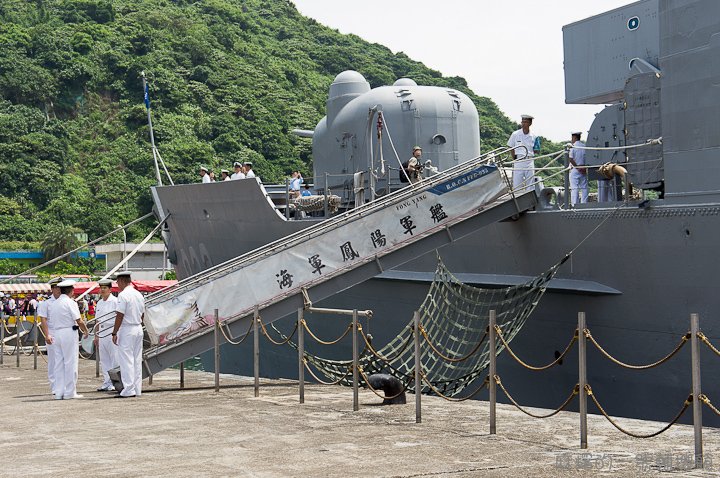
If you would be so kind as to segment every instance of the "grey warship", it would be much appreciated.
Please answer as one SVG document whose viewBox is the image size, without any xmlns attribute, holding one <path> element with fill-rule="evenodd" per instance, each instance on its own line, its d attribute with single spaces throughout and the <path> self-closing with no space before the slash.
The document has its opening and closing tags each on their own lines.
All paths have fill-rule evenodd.
<svg viewBox="0 0 720 478">
<path fill-rule="evenodd" d="M 587 152 L 589 165 L 617 162 L 628 170 L 624 180 L 613 180 L 614 202 L 592 202 L 571 209 L 555 197 L 557 190 L 539 190 L 540 206 L 515 220 L 496 223 L 438 251 L 448 268 L 466 283 L 491 288 L 520 284 L 545 271 L 570 251 L 575 251 L 556 276 L 533 314 L 512 345 L 530 363 L 548 363 L 561 352 L 577 326 L 577 312 L 585 312 L 594 337 L 613 355 L 633 364 L 650 363 L 665 355 L 689 329 L 689 314 L 700 313 L 702 331 L 711 341 L 720 342 L 716 314 L 720 309 L 720 295 L 716 290 L 720 259 L 716 251 L 720 232 L 720 126 L 714 116 L 720 106 L 720 3 L 713 0 L 643 0 L 564 27 L 566 103 L 607 105 L 589 128 L 587 146 L 605 148 Z M 401 188 L 399 165 L 416 143 L 433 165 L 442 171 L 480 154 L 479 117 L 469 97 L 455 90 L 418 85 L 405 77 L 391 85 L 372 89 L 359 72 L 341 72 L 330 87 L 326 116 L 308 136 L 313 136 L 314 192 L 339 197 L 342 209 Z M 304 216 L 288 206 L 286 186 L 267 186 L 254 179 L 213 183 L 155 187 L 152 192 L 158 216 L 167 218 L 164 235 L 170 257 L 180 278 L 191 276 L 326 219 L 323 210 Z M 682 353 L 660 367 L 644 371 L 626 370 L 591 352 L 588 361 L 588 380 L 610 415 L 670 421 L 691 390 L 689 353 Z M 368 325 L 377 344 L 389 343 L 408 322 L 426 294 L 437 264 L 433 252 L 316 304 L 324 307 L 373 309 L 374 317 Z M 523 405 L 555 408 L 577 381 L 577 367 L 573 359 L 543 374 L 532 374 L 502 354 L 498 364 L 506 386 Z M 298 357 L 293 349 L 273 347 L 262 350 L 262 376 L 296 378 Z M 252 374 L 252 346 L 222 347 L 222 373 Z M 720 369 L 720 360 L 705 349 L 702 360 L 703 376 L 712 378 Z M 324 318 L 315 324 L 327 337 L 347 326 Z M 703 381 L 705 395 L 720 397 L 720 388 L 712 379 Z M 278 322 L 278 329 L 291 329 L 293 317 Z M 643 147 L 628 148 L 658 138 L 663 141 Z M 706 417 L 708 425 L 720 425 L 716 417 Z M 348 350 L 332 352 L 347 357 Z"/>
</svg>

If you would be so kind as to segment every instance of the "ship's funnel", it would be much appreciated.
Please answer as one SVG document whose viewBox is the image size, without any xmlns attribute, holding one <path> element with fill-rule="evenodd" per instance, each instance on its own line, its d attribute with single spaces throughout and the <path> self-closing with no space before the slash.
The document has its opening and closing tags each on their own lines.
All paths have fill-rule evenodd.
<svg viewBox="0 0 720 478">
<path fill-rule="evenodd" d="M 331 124 L 338 112 L 348 103 L 355 98 L 370 91 L 370 86 L 361 73 L 351 70 L 347 70 L 337 75 L 330 87 L 327 103 L 327 124 Z"/>
</svg>

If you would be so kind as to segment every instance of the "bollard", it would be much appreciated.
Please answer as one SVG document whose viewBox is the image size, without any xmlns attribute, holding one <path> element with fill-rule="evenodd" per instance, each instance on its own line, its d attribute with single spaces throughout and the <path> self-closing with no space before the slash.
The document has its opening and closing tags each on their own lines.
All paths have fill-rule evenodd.
<svg viewBox="0 0 720 478">
<path fill-rule="evenodd" d="M 414 311 L 414 335 L 415 357 L 415 396 L 416 418 L 416 423 L 421 423 L 422 419 L 421 414 L 421 397 L 422 389 L 421 366 L 420 332 L 419 328 L 420 324 L 420 320 L 419 311 Z"/>
<path fill-rule="evenodd" d="M 96 378 L 99 378 L 100 374 L 100 353 L 99 330 L 99 325 L 95 326 L 94 334 L 95 340 L 93 344 L 94 346 L 96 358 L 95 359 L 95 368 Z"/>
<path fill-rule="evenodd" d="M 700 359 L 700 346 L 698 338 L 699 330 L 699 315 L 694 312 L 691 316 L 691 339 L 692 387 L 693 391 L 692 393 L 694 437 L 695 454 L 694 459 L 694 468 L 699 469 L 704 468 L 704 464 L 702 440 L 702 404 L 700 398 L 702 393 L 701 388 Z"/>
<path fill-rule="evenodd" d="M 256 305 L 254 309 L 253 323 L 254 337 L 254 396 L 259 398 L 259 337 L 258 328 L 260 319 L 259 312 L 259 307 Z"/>
<path fill-rule="evenodd" d="M 184 369 L 184 362 L 183 360 L 180 364 L 180 388 L 183 389 L 184 389 L 185 384 Z"/>
<path fill-rule="evenodd" d="M 357 309 L 353 309 L 353 313 L 352 317 L 353 322 L 352 326 L 353 356 L 353 411 L 359 411 L 359 389 L 358 385 L 359 379 L 359 373 L 358 344 L 357 340 L 358 330 L 358 318 Z"/>
<path fill-rule="evenodd" d="M 581 449 L 588 449 L 587 436 L 587 393 L 585 389 L 587 384 L 586 355 L 586 338 L 585 334 L 586 324 L 585 312 L 578 312 L 578 333 L 579 367 L 579 403 L 580 425 L 580 443 Z"/>
<path fill-rule="evenodd" d="M 304 333 L 304 328 L 303 324 L 304 316 L 304 309 L 299 307 L 297 321 L 298 341 L 298 370 L 299 392 L 299 403 L 302 404 L 304 403 Z"/>
<path fill-rule="evenodd" d="M 219 392 L 220 386 L 220 356 L 219 341 L 220 325 L 218 317 L 218 309 L 214 309 L 215 324 L 214 333 L 214 356 L 215 378 L 215 393 Z"/>
<path fill-rule="evenodd" d="M 488 385 L 489 389 L 490 413 L 490 434 L 492 435 L 496 434 L 496 385 L 495 377 L 497 373 L 496 354 L 496 332 L 495 328 L 496 322 L 496 312 L 494 309 L 489 311 L 489 331 L 488 335 L 489 339 L 489 380 Z"/>
<path fill-rule="evenodd" d="M 38 330 L 37 317 L 35 317 L 35 327 L 33 341 L 33 350 L 34 356 L 33 360 L 34 364 L 34 370 L 37 370 L 38 354 Z"/>
<path fill-rule="evenodd" d="M 6 324 L 4 315 L 0 319 L 0 365 L 3 365 L 5 352 L 5 328 Z M 0 314 L 3 314 L 1 311 Z"/>
<path fill-rule="evenodd" d="M 17 315 L 15 318 L 15 330 L 16 334 L 15 338 L 16 346 L 16 367 L 20 368 L 20 355 L 21 351 L 20 350 L 21 346 L 20 337 L 20 319 Z"/>
</svg>

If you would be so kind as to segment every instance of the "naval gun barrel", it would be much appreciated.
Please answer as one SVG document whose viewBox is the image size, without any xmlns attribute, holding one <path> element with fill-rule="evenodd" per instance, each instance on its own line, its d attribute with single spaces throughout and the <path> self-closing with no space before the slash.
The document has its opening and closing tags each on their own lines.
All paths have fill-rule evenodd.
<svg viewBox="0 0 720 478">
<path fill-rule="evenodd" d="M 312 138 L 314 134 L 314 130 L 294 129 L 291 132 L 299 137 Z"/>
</svg>

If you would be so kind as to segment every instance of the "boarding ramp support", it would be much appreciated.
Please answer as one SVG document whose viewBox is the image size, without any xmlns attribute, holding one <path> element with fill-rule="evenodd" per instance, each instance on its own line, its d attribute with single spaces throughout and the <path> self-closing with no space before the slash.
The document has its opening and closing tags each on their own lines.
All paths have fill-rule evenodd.
<svg viewBox="0 0 720 478">
<path fill-rule="evenodd" d="M 419 233 L 390 246 L 380 253 L 373 254 L 333 270 L 329 267 L 329 273 L 305 282 L 297 281 L 303 285 L 258 301 L 221 320 L 231 339 L 246 334 L 253 325 L 253 312 L 257 306 L 262 314 L 263 323 L 267 324 L 294 313 L 310 301 L 314 303 L 329 297 L 425 254 L 453 243 L 484 227 L 510 218 L 516 219 L 521 213 L 536 207 L 538 195 L 534 190 L 517 196 L 507 191 L 507 178 L 502 178 L 503 190 L 489 201 L 447 221 Z M 213 281 L 247 268 L 247 283 L 255 282 L 252 266 L 283 253 L 287 257 L 304 257 L 295 251 L 315 240 L 323 240 L 361 216 L 364 220 L 373 219 L 373 210 L 396 212 L 400 206 L 428 193 L 442 185 L 461 183 L 483 164 L 468 162 L 426 180 L 364 205 L 354 210 L 311 227 L 184 280 L 171 289 L 148 295 L 147 309 L 151 317 L 155 306 L 155 315 L 170 314 L 172 304 L 190 296 L 197 301 L 192 307 L 197 317 L 205 317 L 217 306 L 207 297 L 218 291 L 213 288 Z M 144 351 L 143 375 L 147 377 L 215 348 L 214 327 L 206 326 L 189 334 L 151 346 Z M 494 173 L 500 178 L 501 173 L 499 169 Z M 222 291 L 227 297 L 230 289 Z M 221 336 L 221 344 L 228 340 Z M 198 306 L 204 300 L 204 307 Z"/>
</svg>

